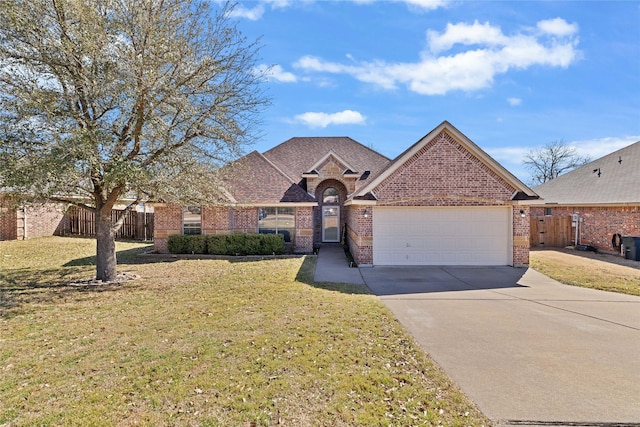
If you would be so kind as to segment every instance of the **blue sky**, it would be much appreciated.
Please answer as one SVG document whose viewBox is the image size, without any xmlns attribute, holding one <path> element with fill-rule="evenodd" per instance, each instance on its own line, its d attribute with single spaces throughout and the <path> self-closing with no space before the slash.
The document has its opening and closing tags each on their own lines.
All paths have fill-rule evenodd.
<svg viewBox="0 0 640 427">
<path fill-rule="evenodd" d="M 332 1 L 290 0 L 240 1 L 234 11 L 240 31 L 251 40 L 261 36 L 260 65 L 271 68 L 267 91 L 273 102 L 263 115 L 262 137 L 253 148 L 262 152 L 294 136 L 348 136 L 393 159 L 446 119 L 526 183 L 530 176 L 520 163 L 525 153 L 555 140 L 564 140 L 583 154 L 596 158 L 640 140 L 640 1 L 450 1 L 446 0 Z"/>
</svg>

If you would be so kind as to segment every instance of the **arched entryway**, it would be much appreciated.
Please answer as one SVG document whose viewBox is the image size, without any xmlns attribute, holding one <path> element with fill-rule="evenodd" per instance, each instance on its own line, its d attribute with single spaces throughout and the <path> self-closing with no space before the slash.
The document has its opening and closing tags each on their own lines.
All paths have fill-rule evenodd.
<svg viewBox="0 0 640 427">
<path fill-rule="evenodd" d="M 315 195 L 318 202 L 318 207 L 314 216 L 315 233 L 314 240 L 318 243 L 336 243 L 341 241 L 341 231 L 343 227 L 343 205 L 347 195 L 345 186 L 339 180 L 331 179 L 322 182 L 317 186 Z"/>
</svg>

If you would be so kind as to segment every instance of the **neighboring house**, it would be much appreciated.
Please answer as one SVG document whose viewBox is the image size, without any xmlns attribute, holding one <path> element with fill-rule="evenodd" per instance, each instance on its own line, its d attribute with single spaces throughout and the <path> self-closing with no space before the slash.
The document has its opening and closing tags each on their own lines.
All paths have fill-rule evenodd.
<svg viewBox="0 0 640 427">
<path fill-rule="evenodd" d="M 36 203 L 25 203 L 17 205 L 0 194 L 0 240 L 23 240 L 31 238 L 59 235 L 95 236 L 95 227 L 93 213 L 83 209 L 73 208 L 68 204 L 48 202 Z M 117 234 L 119 237 L 143 240 L 151 239 L 153 227 L 153 206 L 136 206 L 135 212 L 130 212 L 127 219 Z M 125 200 L 123 203 L 115 206 L 114 211 L 125 208 Z"/>
<path fill-rule="evenodd" d="M 576 213 L 580 217 L 578 243 L 592 246 L 603 252 L 620 252 L 619 236 L 640 236 L 640 141 L 639 141 L 560 176 L 533 189 L 544 199 L 544 204 L 531 209 L 531 216 L 568 217 Z M 573 226 L 571 235 L 575 233 Z"/>
<path fill-rule="evenodd" d="M 155 204 L 155 246 L 158 251 L 167 251 L 167 238 L 173 234 L 209 234 L 239 232 L 282 233 L 294 252 L 308 253 L 325 243 L 345 241 L 358 265 L 503 265 L 526 266 L 529 260 L 529 204 L 537 195 L 449 123 L 445 121 L 395 159 L 391 160 L 347 137 L 293 138 L 262 154 L 254 151 L 224 170 L 225 191 L 228 201 L 220 206 L 184 207 L 167 204 Z"/>
<path fill-rule="evenodd" d="M 8 200 L 3 198 L 0 194 L 0 240 L 20 240 L 37 237 L 50 236 L 55 234 L 65 227 L 65 213 L 62 205 L 49 203 L 16 206 Z"/>
</svg>

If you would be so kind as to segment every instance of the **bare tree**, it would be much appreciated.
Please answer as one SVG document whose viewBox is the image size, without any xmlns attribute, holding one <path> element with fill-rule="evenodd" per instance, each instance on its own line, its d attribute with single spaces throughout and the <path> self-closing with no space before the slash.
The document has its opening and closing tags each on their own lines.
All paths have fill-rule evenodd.
<svg viewBox="0 0 640 427">
<path fill-rule="evenodd" d="M 548 143 L 539 149 L 529 151 L 523 159 L 523 163 L 531 174 L 531 183 L 534 185 L 539 185 L 555 178 L 562 174 L 585 164 L 591 161 L 590 157 L 579 155 L 574 147 L 569 146 L 564 140 L 559 140 Z"/>
<path fill-rule="evenodd" d="M 257 42 L 247 42 L 228 16 L 234 5 L 226 4 L 213 11 L 206 0 L 3 0 L 0 9 L 0 185 L 24 197 L 70 203 L 88 208 L 96 212 L 97 248 L 96 278 L 107 281 L 116 278 L 115 236 L 124 219 L 126 209 L 117 221 L 111 221 L 111 210 L 118 201 L 127 198 L 129 210 L 141 201 L 156 199 L 179 202 L 215 201 L 217 187 L 210 172 L 240 155 L 252 140 L 260 111 L 268 102 L 261 88 L 264 75 L 256 74 Z"/>
</svg>

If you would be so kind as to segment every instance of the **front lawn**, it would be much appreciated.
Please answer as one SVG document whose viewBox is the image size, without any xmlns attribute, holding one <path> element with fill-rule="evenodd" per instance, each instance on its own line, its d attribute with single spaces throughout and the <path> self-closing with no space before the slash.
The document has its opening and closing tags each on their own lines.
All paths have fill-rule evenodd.
<svg viewBox="0 0 640 427">
<path fill-rule="evenodd" d="M 640 262 L 625 259 L 615 255 L 604 254 L 566 249 L 551 249 L 549 250 L 536 250 L 530 252 L 530 266 L 541 273 L 560 282 L 571 285 L 640 296 Z"/>
<path fill-rule="evenodd" d="M 315 257 L 286 258 L 269 260 L 181 260 L 169 258 L 164 262 L 152 262 L 136 255 L 149 246 L 137 243 L 118 243 L 119 269 L 141 276 L 138 280 L 111 286 L 72 286 L 67 284 L 93 276 L 95 241 L 69 238 L 47 238 L 0 243 L 0 426 L 113 426 L 117 425 L 174 426 L 331 426 L 488 425 L 488 421 L 417 345 L 379 300 L 358 288 L 311 282 Z"/>
</svg>

